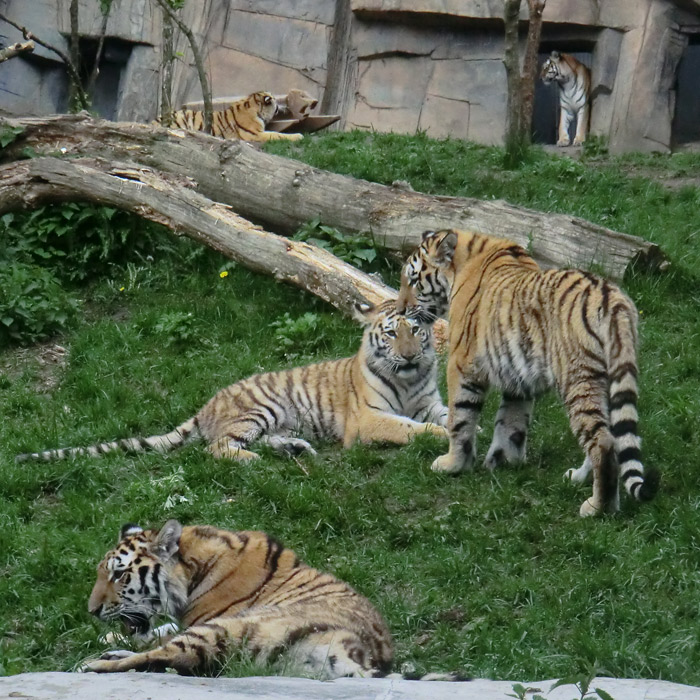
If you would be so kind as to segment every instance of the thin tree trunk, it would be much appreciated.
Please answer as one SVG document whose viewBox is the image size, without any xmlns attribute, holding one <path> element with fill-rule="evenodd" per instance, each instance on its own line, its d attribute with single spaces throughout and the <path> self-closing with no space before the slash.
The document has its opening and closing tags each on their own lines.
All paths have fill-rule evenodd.
<svg viewBox="0 0 700 700">
<path fill-rule="evenodd" d="M 535 84 L 537 77 L 537 62 L 544 11 L 546 0 L 528 0 L 529 12 L 528 32 L 520 88 L 520 106 L 521 112 L 519 122 L 519 126 L 521 138 L 524 143 L 530 144 L 531 139 Z"/>
<path fill-rule="evenodd" d="M 207 133 L 211 133 L 213 118 L 213 111 L 211 91 L 205 69 L 202 55 L 193 33 L 171 8 L 167 0 L 155 0 L 158 4 L 186 37 L 191 48 L 202 92 L 203 106 L 204 128 Z"/>
<path fill-rule="evenodd" d="M 81 84 L 81 59 L 79 41 L 79 0 L 71 0 L 69 8 L 70 30 L 70 42 L 69 46 L 70 52 L 70 61 L 73 66 Z M 77 111 L 83 107 L 79 98 L 78 93 L 80 85 L 75 83 L 76 82 L 71 80 L 69 100 L 71 110 Z"/>
<path fill-rule="evenodd" d="M 163 22 L 162 27 L 162 44 L 161 93 L 160 118 L 162 126 L 169 126 L 172 122 L 173 107 L 172 100 L 173 64 L 175 56 L 174 53 L 174 40 L 173 23 L 169 14 L 163 12 L 162 18 Z"/>
<path fill-rule="evenodd" d="M 0 62 L 3 62 L 22 54 L 23 53 L 29 53 L 33 52 L 35 45 L 33 41 L 27 41 L 23 42 L 18 42 L 1 50 L 0 51 Z"/>
<path fill-rule="evenodd" d="M 504 64 L 506 72 L 507 86 L 506 131 L 505 136 L 506 158 L 508 165 L 514 165 L 519 161 L 522 147 L 520 126 L 521 108 L 521 89 L 519 47 L 519 33 L 518 29 L 521 0 L 505 0 L 504 11 L 505 36 L 504 41 Z"/>
<path fill-rule="evenodd" d="M 99 75 L 99 66 L 103 53 L 108 21 L 111 9 L 111 3 L 103 10 L 101 30 L 93 66 L 86 87 L 86 91 L 92 98 L 97 78 Z"/>
</svg>

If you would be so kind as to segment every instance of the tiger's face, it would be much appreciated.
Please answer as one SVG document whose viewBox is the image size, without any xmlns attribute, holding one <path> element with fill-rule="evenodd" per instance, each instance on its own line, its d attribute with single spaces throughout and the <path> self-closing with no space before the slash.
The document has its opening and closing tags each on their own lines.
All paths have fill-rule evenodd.
<svg viewBox="0 0 700 700">
<path fill-rule="evenodd" d="M 256 92 L 251 96 L 257 107 L 257 115 L 267 124 L 274 116 L 277 110 L 277 104 L 275 98 L 269 92 Z"/>
<path fill-rule="evenodd" d="M 439 317 L 445 317 L 449 308 L 451 288 L 451 276 L 450 269 L 456 236 L 449 230 L 442 231 L 427 231 L 423 234 L 421 244 L 409 257 L 403 267 L 401 277 L 402 281 L 397 306 L 400 310 L 424 322 L 433 322 Z"/>
<path fill-rule="evenodd" d="M 396 309 L 396 301 L 387 301 L 377 307 L 364 305 L 357 308 L 360 321 L 368 325 L 363 338 L 363 342 L 370 364 L 389 373 L 407 376 L 417 371 L 427 362 L 432 362 L 434 353 L 430 323 L 423 322 L 415 313 L 399 313 Z"/>
<path fill-rule="evenodd" d="M 88 611 L 103 621 L 121 620 L 129 633 L 145 634 L 150 628 L 151 619 L 160 613 L 176 614 L 177 603 L 180 597 L 168 584 L 168 572 L 172 558 L 172 548 L 165 547 L 159 534 L 149 530 L 145 531 L 134 525 L 126 525 L 122 528 L 118 545 L 107 553 L 97 567 L 97 579 L 88 602 Z"/>
<path fill-rule="evenodd" d="M 553 51 L 550 56 L 543 65 L 540 76 L 543 82 L 548 85 L 554 82 L 562 84 L 566 82 L 569 76 L 562 69 L 562 63 L 561 56 L 558 51 Z"/>
</svg>

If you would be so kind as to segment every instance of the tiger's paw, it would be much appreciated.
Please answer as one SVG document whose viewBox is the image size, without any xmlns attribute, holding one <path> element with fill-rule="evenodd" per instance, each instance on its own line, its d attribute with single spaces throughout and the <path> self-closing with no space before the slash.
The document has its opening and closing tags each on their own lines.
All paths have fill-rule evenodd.
<svg viewBox="0 0 700 700">
<path fill-rule="evenodd" d="M 596 506 L 592 498 L 589 498 L 581 505 L 579 514 L 582 517 L 600 516 L 603 512 L 602 508 Z"/>
<path fill-rule="evenodd" d="M 570 142 L 567 137 L 567 139 L 559 139 L 556 144 L 559 147 L 568 147 L 570 144 Z"/>
<path fill-rule="evenodd" d="M 125 650 L 113 650 L 104 653 L 99 659 L 85 660 L 77 670 L 82 673 L 93 672 L 100 673 L 117 671 L 116 667 L 119 660 L 133 656 L 136 652 Z"/>
<path fill-rule="evenodd" d="M 449 439 L 449 434 L 448 430 L 444 427 L 440 425 L 433 423 L 427 423 L 426 431 L 438 437 Z"/>
<path fill-rule="evenodd" d="M 440 456 L 434 460 L 431 466 L 432 471 L 448 474 L 457 474 L 469 467 L 466 465 L 457 463 L 450 453 Z"/>
<path fill-rule="evenodd" d="M 592 466 L 590 461 L 587 457 L 582 465 L 582 466 L 577 469 L 571 468 L 564 473 L 564 479 L 569 480 L 575 483 L 583 483 L 588 479 L 592 471 Z"/>
<path fill-rule="evenodd" d="M 575 139 L 574 137 L 573 145 L 576 146 L 583 146 L 585 142 L 585 137 L 583 138 L 576 137 Z"/>
</svg>

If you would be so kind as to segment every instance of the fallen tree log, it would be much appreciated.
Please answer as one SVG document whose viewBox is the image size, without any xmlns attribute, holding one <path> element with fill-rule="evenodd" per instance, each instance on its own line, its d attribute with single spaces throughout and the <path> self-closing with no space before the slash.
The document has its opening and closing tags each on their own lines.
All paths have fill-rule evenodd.
<svg viewBox="0 0 700 700">
<path fill-rule="evenodd" d="M 397 296 L 396 291 L 318 247 L 270 233 L 234 213 L 228 206 L 214 202 L 195 191 L 186 178 L 164 175 L 149 168 L 95 159 L 73 159 L 41 157 L 0 166 L 0 214 L 9 211 L 65 201 L 85 201 L 129 211 L 144 218 L 164 225 L 178 235 L 185 235 L 218 251 L 249 268 L 300 287 L 317 295 L 346 313 L 350 313 L 355 302 L 368 301 L 375 304 Z M 440 320 L 436 326 L 437 345 L 442 346 L 446 333 L 446 323 Z"/>
<path fill-rule="evenodd" d="M 267 154 L 244 142 L 222 140 L 210 136 L 129 123 L 119 124 L 94 119 L 83 114 L 7 120 L 12 126 L 23 127 L 24 133 L 2 153 L 2 161 L 20 157 L 27 147 L 40 154 L 60 152 L 72 156 L 94 156 L 142 165 L 178 176 L 187 175 L 199 193 L 233 207 L 238 214 L 278 231 L 291 231 L 313 218 L 345 231 L 371 231 L 380 246 L 403 252 L 415 246 L 423 230 L 444 227 L 467 228 L 514 240 L 529 249 L 543 266 L 601 267 L 611 278 L 620 279 L 632 262 L 654 269 L 666 265 L 663 254 L 655 244 L 567 215 L 538 212 L 504 202 L 428 195 L 395 187 L 389 187 L 323 171 L 290 159 Z"/>
</svg>

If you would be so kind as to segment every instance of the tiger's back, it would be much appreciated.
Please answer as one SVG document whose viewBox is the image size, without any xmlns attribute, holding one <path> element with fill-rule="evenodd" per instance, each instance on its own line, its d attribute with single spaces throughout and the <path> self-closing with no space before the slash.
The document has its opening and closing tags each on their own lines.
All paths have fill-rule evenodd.
<svg viewBox="0 0 700 700">
<path fill-rule="evenodd" d="M 641 441 L 637 433 L 637 313 L 633 303 L 616 285 L 589 273 L 576 270 L 541 270 L 523 248 L 509 241 L 467 232 L 449 230 L 425 233 L 420 247 L 405 264 L 399 305 L 411 303 L 429 309 L 429 313 L 444 313 L 449 299 L 450 350 L 448 368 L 450 452 L 436 460 L 433 469 L 452 472 L 471 467 L 475 458 L 477 421 L 488 385 L 497 386 L 503 393 L 493 437 L 485 462 L 490 469 L 503 462 L 524 461 L 534 396 L 555 386 L 567 407 L 571 427 L 587 457 L 582 467 L 566 474 L 578 482 L 593 472 L 595 493 L 582 506 L 581 515 L 618 510 L 618 473 L 628 492 L 637 500 L 647 500 L 654 495 L 658 479 L 652 472 L 646 480 L 641 460 Z"/>
<path fill-rule="evenodd" d="M 100 659 L 87 663 L 87 670 L 103 672 L 173 668 L 182 673 L 206 672 L 222 662 L 233 649 L 244 644 L 259 660 L 268 661 L 283 653 L 302 670 L 326 677 L 384 675 L 390 668 L 394 648 L 384 620 L 368 600 L 336 577 L 307 566 L 290 550 L 265 533 L 252 531 L 231 532 L 206 526 L 183 527 L 172 519 L 159 531 L 146 530 L 130 525 L 124 526 L 118 546 L 106 554 L 98 566 L 98 576 L 88 604 L 89 611 L 103 620 L 124 620 L 130 633 L 140 629 L 142 640 L 157 637 L 161 628 L 150 630 L 151 621 L 161 613 L 178 621 L 184 630 L 150 652 L 132 653 L 123 651 L 109 652 Z"/>
</svg>

